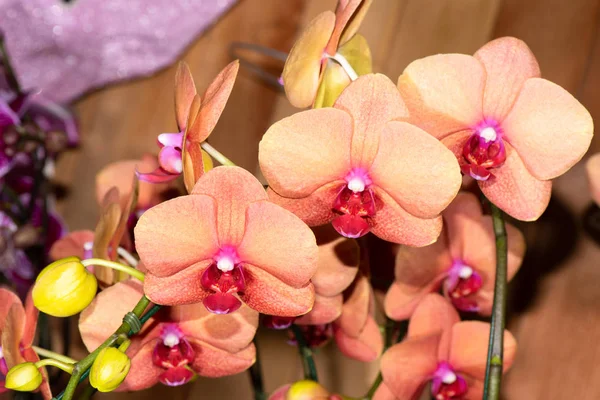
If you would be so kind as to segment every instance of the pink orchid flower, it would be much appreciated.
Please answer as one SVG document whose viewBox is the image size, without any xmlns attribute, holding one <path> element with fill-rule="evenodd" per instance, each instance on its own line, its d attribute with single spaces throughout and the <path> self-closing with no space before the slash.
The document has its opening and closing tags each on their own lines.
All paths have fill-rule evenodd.
<svg viewBox="0 0 600 400">
<path fill-rule="evenodd" d="M 198 95 L 189 67 L 183 61 L 179 65 L 175 79 L 175 111 L 179 133 L 163 133 L 158 136 L 158 143 L 161 149 L 158 157 L 159 167 L 148 173 L 138 173 L 140 180 L 155 183 L 167 182 L 176 179 L 183 172 L 186 186 L 190 191 L 195 181 L 204 173 L 203 157 L 200 147 L 201 143 L 206 140 L 216 125 L 229 97 L 235 81 L 239 67 L 239 61 L 235 60 L 225 67 L 210 84 L 202 96 Z M 187 165 L 184 163 L 188 152 L 190 156 Z"/>
<path fill-rule="evenodd" d="M 385 352 L 381 360 L 381 369 L 383 381 L 372 400 L 418 400 L 427 384 L 431 382 L 431 396 L 438 400 L 462 399 L 467 400 L 478 400 L 482 398 L 487 356 L 488 342 L 490 327 L 489 323 L 477 321 L 467 321 L 461 322 L 457 313 L 450 303 L 438 294 L 429 294 L 424 298 L 411 317 L 407 337 L 400 343 L 395 345 Z M 516 350 L 516 343 L 509 331 L 504 332 L 504 372 L 511 367 Z"/>
<path fill-rule="evenodd" d="M 442 215 L 444 222 L 444 231 L 435 244 L 421 248 L 401 247 L 397 255 L 395 271 L 397 277 L 386 295 L 385 306 L 386 314 L 391 318 L 397 320 L 408 319 L 419 303 L 428 293 L 437 292 L 441 289 L 454 306 L 461 311 L 476 312 L 482 315 L 490 315 L 492 307 L 496 269 L 495 240 L 491 216 L 483 215 L 480 203 L 475 195 L 468 193 L 460 193 Z M 508 247 L 508 280 L 512 278 L 520 266 L 525 252 L 525 241 L 521 232 L 510 224 L 506 224 Z"/>
<path fill-rule="evenodd" d="M 313 108 L 330 107 L 345 87 L 351 82 L 351 78 L 338 61 L 338 57 L 343 57 L 357 75 L 363 75 L 371 72 L 371 54 L 366 40 L 360 35 L 356 33 L 370 6 L 372 0 L 339 0 L 335 14 L 330 11 L 325 11 L 313 19 L 297 41 L 290 52 L 285 64 L 282 76 L 285 91 L 290 103 L 296 107 L 303 108 L 313 105 Z"/>
<path fill-rule="evenodd" d="M 208 377 L 218 377 L 236 374 L 249 368 L 255 362 L 255 348 L 252 342 L 258 322 L 258 314 L 244 305 L 237 312 L 229 315 L 220 315 L 210 314 L 202 305 L 187 305 L 163 309 L 149 320 L 144 326 L 141 332 L 131 338 L 131 344 L 126 352 L 131 360 L 131 368 L 124 382 L 119 386 L 118 391 L 141 390 L 152 386 L 159 382 L 171 386 L 178 386 L 187 383 L 196 375 Z M 132 309 L 143 294 L 142 285 L 137 281 L 128 279 L 102 291 L 94 300 L 91 306 L 86 308 L 80 316 L 79 327 L 84 344 L 91 351 L 95 349 L 111 335 L 121 324 L 123 315 Z"/>
<path fill-rule="evenodd" d="M 525 43 L 515 38 L 505 37 L 490 42 L 477 51 L 474 56 L 459 54 L 434 55 L 412 62 L 399 78 L 398 86 L 410 112 L 411 122 L 438 138 L 456 154 L 463 172 L 477 180 L 480 188 L 488 199 L 514 218 L 528 221 L 537 219 L 547 207 L 551 193 L 551 180 L 564 173 L 580 160 L 589 147 L 593 133 L 593 122 L 589 113 L 574 97 L 561 87 L 540 77 L 540 69 L 534 56 Z"/>
<path fill-rule="evenodd" d="M 238 167 L 217 167 L 206 174 L 198 181 L 189 195 L 176 198 L 160 204 L 146 211 L 135 228 L 135 245 L 141 259 L 148 271 L 144 285 L 145 294 L 156 304 L 175 305 L 203 302 L 208 309 L 216 313 L 234 312 L 243 302 L 261 313 L 282 316 L 298 316 L 311 310 L 314 300 L 314 289 L 310 280 L 317 270 L 317 245 L 312 231 L 292 213 L 270 202 L 261 183 L 247 171 Z"/>
<path fill-rule="evenodd" d="M 270 186 L 270 198 L 296 214 L 311 227 L 331 222 L 338 232 L 347 237 L 359 237 L 370 231 L 381 238 L 392 242 L 421 246 L 434 242 L 441 232 L 442 221 L 439 213 L 455 198 L 461 183 L 460 171 L 454 155 L 438 141 L 423 130 L 400 120 L 408 118 L 408 112 L 396 87 L 388 78 L 380 74 L 369 74 L 361 77 L 348 86 L 337 100 L 333 108 L 315 109 L 298 113 L 273 124 L 260 141 L 259 158 L 261 169 Z"/>
<path fill-rule="evenodd" d="M 38 310 L 34 307 L 30 292 L 24 306 L 18 296 L 9 290 L 1 287 L 0 289 L 0 393 L 7 391 L 4 385 L 4 378 L 8 372 L 8 370 L 18 364 L 26 362 L 37 362 L 40 360 L 37 354 L 32 348 L 33 343 L 35 336 L 38 314 Z M 39 390 L 45 400 L 50 400 L 52 396 L 48 382 L 48 377 L 44 367 L 40 371 L 42 372 L 43 380 Z"/>
</svg>

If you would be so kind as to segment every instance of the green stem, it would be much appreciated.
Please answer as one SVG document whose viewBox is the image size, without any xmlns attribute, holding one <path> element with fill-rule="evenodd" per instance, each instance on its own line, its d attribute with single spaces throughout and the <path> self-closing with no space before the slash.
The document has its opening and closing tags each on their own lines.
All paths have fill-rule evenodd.
<svg viewBox="0 0 600 400">
<path fill-rule="evenodd" d="M 59 368 L 64 371 L 70 374 L 72 374 L 74 369 L 74 365 L 70 363 L 66 363 L 55 359 L 50 358 L 46 358 L 35 363 L 35 366 L 38 368 L 48 366 L 53 366 Z"/>
<path fill-rule="evenodd" d="M 260 355 L 259 351 L 258 344 L 255 337 L 254 343 L 256 350 L 256 359 L 254 364 L 250 367 L 249 372 L 254 392 L 254 396 L 255 400 L 266 400 L 267 396 L 264 390 L 264 386 L 262 374 L 262 370 L 260 360 Z"/>
<path fill-rule="evenodd" d="M 205 151 L 222 165 L 227 166 L 235 166 L 235 164 L 212 146 L 208 143 L 204 141 L 201 145 L 202 149 Z"/>
<path fill-rule="evenodd" d="M 487 400 L 498 400 L 500 396 L 501 380 L 502 382 L 504 335 L 506 307 L 507 265 L 507 238 L 505 224 L 501 210 L 490 202 L 493 221 L 493 226 L 496 243 L 496 270 L 495 285 L 489 344 L 485 379 L 484 394 L 483 398 Z"/>
<path fill-rule="evenodd" d="M 50 358 L 58 360 L 65 363 L 73 364 L 77 363 L 77 361 L 71 358 L 66 356 L 40 347 L 34 346 L 32 346 L 32 348 L 38 355 L 46 358 Z"/>
<path fill-rule="evenodd" d="M 306 342 L 302 332 L 299 326 L 292 324 L 291 328 L 295 336 L 297 343 L 301 359 L 303 364 L 304 374 L 305 379 L 314 381 L 318 383 L 318 379 L 316 367 L 313 356 L 313 352 Z"/>
<path fill-rule="evenodd" d="M 96 258 L 92 258 L 90 259 L 86 259 L 81 262 L 84 266 L 97 265 L 106 267 L 126 273 L 143 282 L 145 278 L 145 274 L 138 270 L 129 266 L 116 262 L 108 260 Z"/>
</svg>

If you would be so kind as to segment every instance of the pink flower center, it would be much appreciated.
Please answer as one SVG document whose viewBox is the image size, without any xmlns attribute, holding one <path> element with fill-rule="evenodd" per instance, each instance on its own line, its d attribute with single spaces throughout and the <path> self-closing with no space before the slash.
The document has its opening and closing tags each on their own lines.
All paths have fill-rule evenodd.
<svg viewBox="0 0 600 400">
<path fill-rule="evenodd" d="M 490 169 L 501 166 L 506 161 L 506 152 L 502 137 L 501 131 L 497 124 L 486 122 L 476 129 L 475 133 L 473 133 L 464 145 L 462 154 L 466 163 L 461 166 L 461 170 L 465 175 L 469 175 L 476 180 L 485 181 L 494 175 L 490 171 Z"/>
<path fill-rule="evenodd" d="M 462 311 L 471 312 L 477 312 L 479 308 L 473 295 L 477 293 L 483 285 L 483 281 L 481 275 L 475 271 L 472 267 L 466 264 L 461 260 L 454 260 L 444 284 L 444 292 L 456 308 Z"/>
<path fill-rule="evenodd" d="M 159 380 L 164 384 L 170 386 L 177 386 L 182 385 L 190 381 L 193 377 L 194 373 L 189 366 L 195 359 L 195 353 L 191 345 L 185 338 L 183 333 L 176 324 L 168 324 L 163 327 L 160 337 L 161 341 L 157 343 L 154 349 L 152 359 L 154 365 L 166 370 L 160 375 Z"/>
<path fill-rule="evenodd" d="M 159 164 L 162 169 L 171 174 L 180 174 L 182 171 L 182 152 L 184 131 L 176 133 L 166 133 L 158 135 L 158 143 L 161 148 L 158 158 Z"/>
<path fill-rule="evenodd" d="M 244 272 L 235 248 L 228 246 L 224 246 L 217 254 L 214 258 L 214 262 L 203 272 L 201 279 L 201 283 L 204 288 L 215 293 L 206 297 L 203 302 L 206 308 L 211 312 L 218 314 L 227 314 L 236 311 L 241 305 L 241 301 L 234 295 L 245 290 L 245 283 Z"/>
<path fill-rule="evenodd" d="M 456 374 L 451 365 L 446 362 L 440 362 L 433 376 L 431 387 L 433 398 L 437 400 L 457 400 L 462 398 L 468 391 L 468 386 L 465 380 L 461 376 Z"/>
<path fill-rule="evenodd" d="M 333 219 L 332 224 L 337 232 L 346 237 L 355 238 L 362 236 L 369 232 L 372 224 L 371 219 L 375 214 L 376 210 L 375 205 L 375 197 L 370 186 L 372 182 L 366 171 L 359 168 L 355 168 L 345 177 L 346 185 L 343 186 L 334 201 L 332 209 L 338 215 Z"/>
</svg>

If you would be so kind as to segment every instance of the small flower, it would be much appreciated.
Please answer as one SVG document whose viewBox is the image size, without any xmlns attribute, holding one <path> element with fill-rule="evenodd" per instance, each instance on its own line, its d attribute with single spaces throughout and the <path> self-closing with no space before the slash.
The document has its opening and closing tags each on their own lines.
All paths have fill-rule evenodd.
<svg viewBox="0 0 600 400">
<path fill-rule="evenodd" d="M 90 384 L 101 392 L 109 392 L 114 391 L 124 381 L 128 374 L 131 366 L 131 361 L 128 356 L 118 349 L 113 347 L 103 348 L 98 355 L 93 364 L 89 376 Z"/>
<path fill-rule="evenodd" d="M 314 289 L 310 281 L 317 268 L 317 247 L 313 233 L 303 222 L 290 212 L 268 201 L 267 194 L 258 180 L 248 172 L 238 167 L 217 167 L 202 177 L 189 195 L 176 198 L 155 206 L 143 214 L 135 229 L 135 241 L 137 252 L 148 271 L 144 284 L 145 294 L 156 304 L 175 305 L 202 302 L 211 311 L 217 313 L 232 313 L 244 302 L 254 309 L 265 314 L 284 316 L 296 316 L 309 312 L 314 300 Z"/>
<path fill-rule="evenodd" d="M 123 383 L 118 387 L 117 391 L 141 390 L 152 386 L 159 382 L 171 386 L 178 386 L 188 382 L 197 375 L 208 377 L 218 377 L 236 374 L 245 370 L 253 364 L 255 359 L 255 350 L 252 340 L 256 332 L 258 321 L 258 314 L 244 305 L 237 312 L 227 315 L 217 315 L 209 312 L 200 304 L 165 308 L 155 315 L 144 326 L 141 332 L 131 338 L 131 344 L 125 353 L 131 360 L 131 368 Z M 127 280 L 105 289 L 95 299 L 92 307 L 87 308 L 80 316 L 79 327 L 84 343 L 90 351 L 96 348 L 120 326 L 122 316 L 133 308 L 143 293 L 141 284 L 135 280 Z"/>
<path fill-rule="evenodd" d="M 347 237 L 360 237 L 371 231 L 384 240 L 410 245 L 421 246 L 433 243 L 440 233 L 442 221 L 438 214 L 455 198 L 461 183 L 460 171 L 454 155 L 438 141 L 422 130 L 398 119 L 408 118 L 408 113 L 397 89 L 387 77 L 379 74 L 369 74 L 359 78 L 345 89 L 332 108 L 318 109 L 301 112 L 275 123 L 266 133 L 260 143 L 259 155 L 260 167 L 270 186 L 270 198 L 296 214 L 311 227 L 331 222 L 338 232 Z"/>
<path fill-rule="evenodd" d="M 309 380 L 304 380 L 283 386 L 274 391 L 268 400 L 328 400 L 331 398 L 329 392 L 317 382 Z"/>
<path fill-rule="evenodd" d="M 385 304 L 386 314 L 391 318 L 397 320 L 408 319 L 421 300 L 429 293 L 441 290 L 457 309 L 468 312 L 476 312 L 482 315 L 490 315 L 493 299 L 496 266 L 495 247 L 495 238 L 491 216 L 483 215 L 480 203 L 474 194 L 460 193 L 442 215 L 444 222 L 444 231 L 435 244 L 421 248 L 401 247 L 397 255 L 395 268 L 396 278 L 386 297 Z M 524 237 L 518 229 L 506 223 L 508 250 L 508 281 L 512 278 L 521 264 L 525 251 Z"/>
<path fill-rule="evenodd" d="M 477 51 L 474 56 L 455 54 L 434 55 L 412 62 L 399 78 L 398 86 L 410 112 L 410 121 L 439 139 L 456 154 L 464 174 L 477 180 L 480 188 L 488 199 L 514 218 L 522 220 L 536 220 L 547 207 L 551 192 L 551 179 L 560 176 L 580 160 L 589 147 L 593 133 L 593 122 L 589 113 L 572 95 L 558 85 L 541 78 L 538 63 L 525 43 L 515 38 L 505 37 L 490 42 Z"/>
<path fill-rule="evenodd" d="M 456 311 L 444 298 L 437 294 L 429 294 L 422 301 L 411 318 L 407 336 L 404 341 L 391 347 L 381 358 L 381 369 L 383 381 L 373 399 L 384 400 L 392 398 L 405 399 L 418 399 L 427 383 L 431 384 L 431 397 L 441 400 L 449 400 L 458 398 L 466 400 L 482 399 L 485 374 L 490 324 L 478 321 L 467 321 L 461 322 Z M 504 371 L 508 370 L 512 364 L 516 349 L 516 343 L 510 332 L 504 331 Z"/>
<path fill-rule="evenodd" d="M 26 362 L 17 365 L 10 369 L 6 375 L 5 387 L 12 390 L 26 392 L 30 392 L 39 388 L 43 381 L 43 376 L 33 362 Z"/>
<path fill-rule="evenodd" d="M 340 0 L 337 5 L 336 12 L 326 11 L 314 18 L 290 51 L 282 75 L 285 92 L 291 104 L 300 108 L 311 106 L 315 108 L 330 107 L 345 87 L 351 82 L 351 78 L 339 63 L 335 60 L 336 56 L 344 57 L 359 76 L 371 72 L 371 54 L 366 40 L 360 35 L 356 33 L 370 6 L 372 0 Z"/>
<path fill-rule="evenodd" d="M 74 315 L 80 312 L 90 304 L 94 298 L 97 290 L 97 281 L 94 275 L 88 272 L 78 257 L 69 257 L 54 262 L 43 269 L 38 276 L 32 291 L 32 295 L 35 306 L 41 311 L 56 317 L 65 317 Z"/>
</svg>

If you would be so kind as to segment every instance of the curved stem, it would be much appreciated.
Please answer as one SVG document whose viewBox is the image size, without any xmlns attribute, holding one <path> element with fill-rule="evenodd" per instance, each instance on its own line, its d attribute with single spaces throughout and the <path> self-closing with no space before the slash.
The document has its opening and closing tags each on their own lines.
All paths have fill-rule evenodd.
<svg viewBox="0 0 600 400">
<path fill-rule="evenodd" d="M 74 369 L 74 364 L 68 363 L 63 362 L 55 359 L 49 358 L 41 360 L 35 363 L 35 366 L 38 368 L 48 366 L 48 365 L 57 367 L 66 372 L 70 374 L 72 374 Z"/>
<path fill-rule="evenodd" d="M 117 262 L 96 258 L 90 258 L 92 259 L 87 259 L 80 262 L 86 267 L 92 265 L 97 265 L 106 267 L 114 269 L 128 274 L 136 278 L 141 281 L 144 281 L 145 277 L 145 274 L 138 270 L 129 266 Z"/>
<path fill-rule="evenodd" d="M 138 266 L 139 262 L 133 255 L 123 248 L 121 247 L 117 247 L 117 254 L 131 266 L 135 268 Z"/>
<path fill-rule="evenodd" d="M 254 392 L 254 396 L 255 400 L 266 400 L 267 396 L 264 390 L 264 386 L 262 374 L 262 370 L 260 360 L 260 354 L 257 342 L 255 337 L 254 343 L 256 350 L 256 360 L 254 364 L 250 367 L 249 372 Z"/>
<path fill-rule="evenodd" d="M 492 214 L 494 231 L 496 242 L 496 272 L 494 296 L 488 353 L 486 371 L 484 394 L 483 398 L 489 400 L 498 400 L 500 396 L 501 380 L 502 382 L 504 335 L 506 307 L 507 263 L 507 239 L 505 226 L 502 211 L 492 203 L 490 202 Z"/>
<path fill-rule="evenodd" d="M 32 349 L 40 356 L 53 359 L 58 360 L 65 363 L 73 364 L 77 363 L 77 361 L 69 357 L 40 347 L 34 346 L 32 346 Z"/>
<path fill-rule="evenodd" d="M 307 344 L 300 328 L 296 325 L 292 324 L 291 328 L 295 336 L 302 361 L 303 365 L 305 379 L 314 381 L 318 383 L 318 379 L 316 367 L 313 356 L 313 352 Z"/>
<path fill-rule="evenodd" d="M 202 149 L 206 151 L 209 155 L 219 162 L 221 165 L 228 166 L 235 166 L 235 164 L 212 146 L 208 143 L 204 141 L 201 145 Z"/>
<path fill-rule="evenodd" d="M 343 55 L 339 53 L 337 53 L 333 56 L 328 55 L 327 57 L 337 62 L 344 70 L 350 79 L 351 81 L 355 81 L 358 77 L 358 75 L 354 69 Z"/>
</svg>

